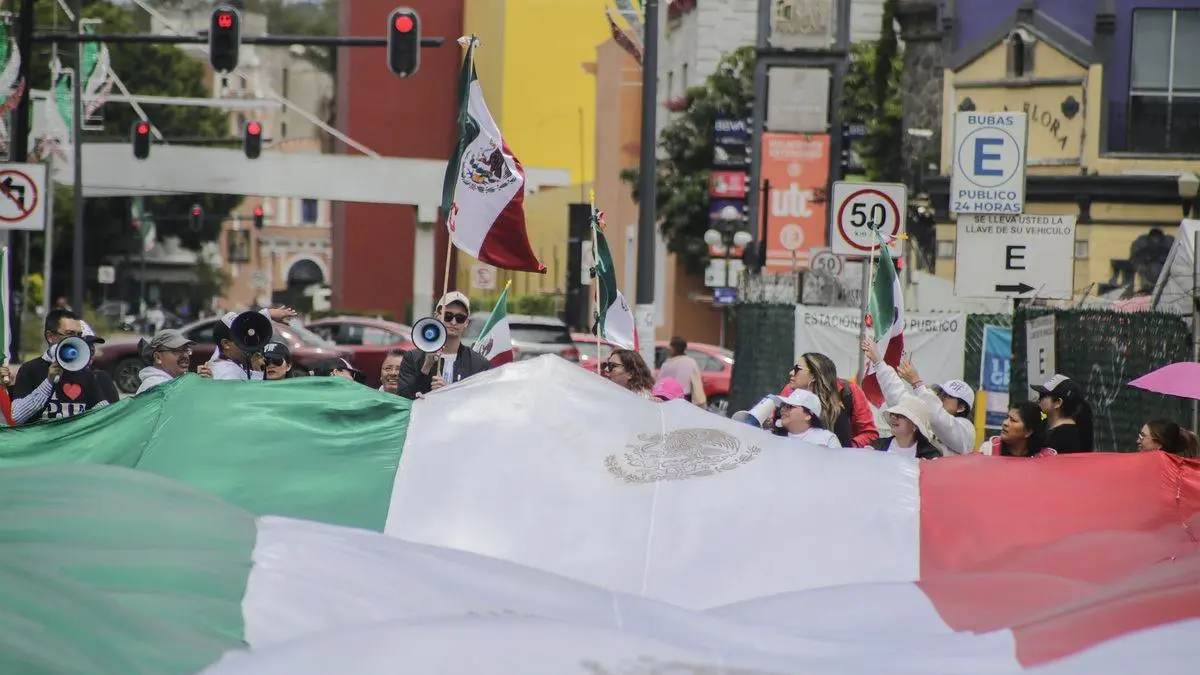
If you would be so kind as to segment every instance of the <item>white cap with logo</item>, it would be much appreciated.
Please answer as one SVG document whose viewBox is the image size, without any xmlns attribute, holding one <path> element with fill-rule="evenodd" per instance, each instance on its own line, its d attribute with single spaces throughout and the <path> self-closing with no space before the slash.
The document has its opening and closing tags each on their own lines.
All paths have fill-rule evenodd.
<svg viewBox="0 0 1200 675">
<path fill-rule="evenodd" d="M 975 391 L 965 382 L 958 379 L 950 379 L 937 386 L 946 396 L 960 400 L 969 408 L 973 406 L 975 402 Z"/>
</svg>

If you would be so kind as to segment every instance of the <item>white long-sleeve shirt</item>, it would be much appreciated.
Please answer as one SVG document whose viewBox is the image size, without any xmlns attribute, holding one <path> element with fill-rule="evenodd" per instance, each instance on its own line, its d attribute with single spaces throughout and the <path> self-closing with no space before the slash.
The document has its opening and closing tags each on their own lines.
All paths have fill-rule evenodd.
<svg viewBox="0 0 1200 675">
<path fill-rule="evenodd" d="M 975 448 L 975 427 L 970 419 L 953 415 L 945 410 L 939 397 L 928 387 L 923 384 L 911 391 L 929 406 L 932 413 L 931 424 L 935 437 L 929 441 L 942 451 L 956 454 L 970 454 Z M 897 405 L 902 397 L 909 392 L 909 388 L 892 366 L 882 362 L 876 366 L 876 374 L 887 406 Z"/>
<path fill-rule="evenodd" d="M 259 381 L 264 380 L 265 374 L 263 371 L 252 371 L 248 373 L 242 366 L 235 362 L 221 358 L 209 362 L 209 366 L 214 380 L 250 380 Z"/>
</svg>

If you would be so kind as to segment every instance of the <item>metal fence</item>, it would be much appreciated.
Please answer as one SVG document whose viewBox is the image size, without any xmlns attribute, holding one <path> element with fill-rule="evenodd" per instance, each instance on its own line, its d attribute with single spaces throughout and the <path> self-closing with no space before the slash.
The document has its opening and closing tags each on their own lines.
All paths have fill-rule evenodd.
<svg viewBox="0 0 1200 675">
<path fill-rule="evenodd" d="M 1165 365 L 1190 359 L 1190 328 L 1179 315 L 1154 312 L 1119 312 L 1099 310 L 1068 310 L 1020 309 L 1013 318 L 1013 352 L 1010 391 L 1011 400 L 1025 400 L 1031 396 L 1027 380 L 1026 320 L 1049 314 L 1055 314 L 1055 370 L 1083 385 L 1095 418 L 1095 446 L 1098 451 L 1135 451 L 1138 430 L 1149 419 L 1164 417 L 1188 427 L 1191 407 L 1183 399 L 1151 393 L 1127 386 L 1129 381 Z"/>
</svg>

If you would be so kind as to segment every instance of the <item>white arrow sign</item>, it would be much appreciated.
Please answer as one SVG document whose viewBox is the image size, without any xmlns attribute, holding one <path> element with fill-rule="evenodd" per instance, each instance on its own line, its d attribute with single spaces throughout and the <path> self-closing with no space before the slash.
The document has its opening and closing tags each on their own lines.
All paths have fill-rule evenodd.
<svg viewBox="0 0 1200 675">
<path fill-rule="evenodd" d="M 957 222 L 955 292 L 956 296 L 1005 298 L 1028 297 L 1070 299 L 1074 296 L 1074 257 L 1076 216 L 1029 215 L 1007 216 L 959 215 Z"/>
</svg>

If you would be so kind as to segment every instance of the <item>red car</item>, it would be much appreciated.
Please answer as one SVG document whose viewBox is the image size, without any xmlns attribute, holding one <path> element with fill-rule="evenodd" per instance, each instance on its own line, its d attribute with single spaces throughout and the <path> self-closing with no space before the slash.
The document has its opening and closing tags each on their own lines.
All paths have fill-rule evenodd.
<svg viewBox="0 0 1200 675">
<path fill-rule="evenodd" d="M 695 360 L 700 368 L 709 410 L 724 415 L 728 415 L 728 400 L 733 364 L 733 352 L 715 345 L 699 343 L 689 343 L 687 354 Z M 573 333 L 572 336 L 579 347 L 581 366 L 598 372 L 599 363 L 606 359 L 613 349 L 610 345 L 604 344 L 599 345 L 599 362 L 596 337 L 589 334 Z M 662 364 L 666 359 L 669 352 L 669 341 L 658 341 L 655 347 L 655 376 L 657 377 Z"/>
<path fill-rule="evenodd" d="M 363 371 L 368 385 L 377 389 L 380 385 L 382 363 L 389 352 L 397 349 L 407 351 L 414 348 L 411 338 L 411 327 L 394 322 L 357 316 L 337 316 L 323 318 L 307 324 L 307 328 L 326 340 L 354 352 L 354 364 Z"/>
<path fill-rule="evenodd" d="M 134 394 L 140 384 L 139 371 L 147 365 L 137 351 L 138 338 L 126 339 L 112 339 L 103 344 L 97 345 L 92 367 L 108 372 L 122 393 Z M 353 355 L 349 350 L 341 349 L 301 327 L 274 323 L 275 340 L 286 343 L 291 351 L 296 364 L 305 368 L 310 368 L 320 361 L 338 357 L 353 359 Z M 201 365 L 210 359 L 216 349 L 213 330 L 220 318 L 211 318 L 183 326 L 179 330 L 189 339 L 195 342 L 189 369 L 193 372 Z"/>
</svg>

